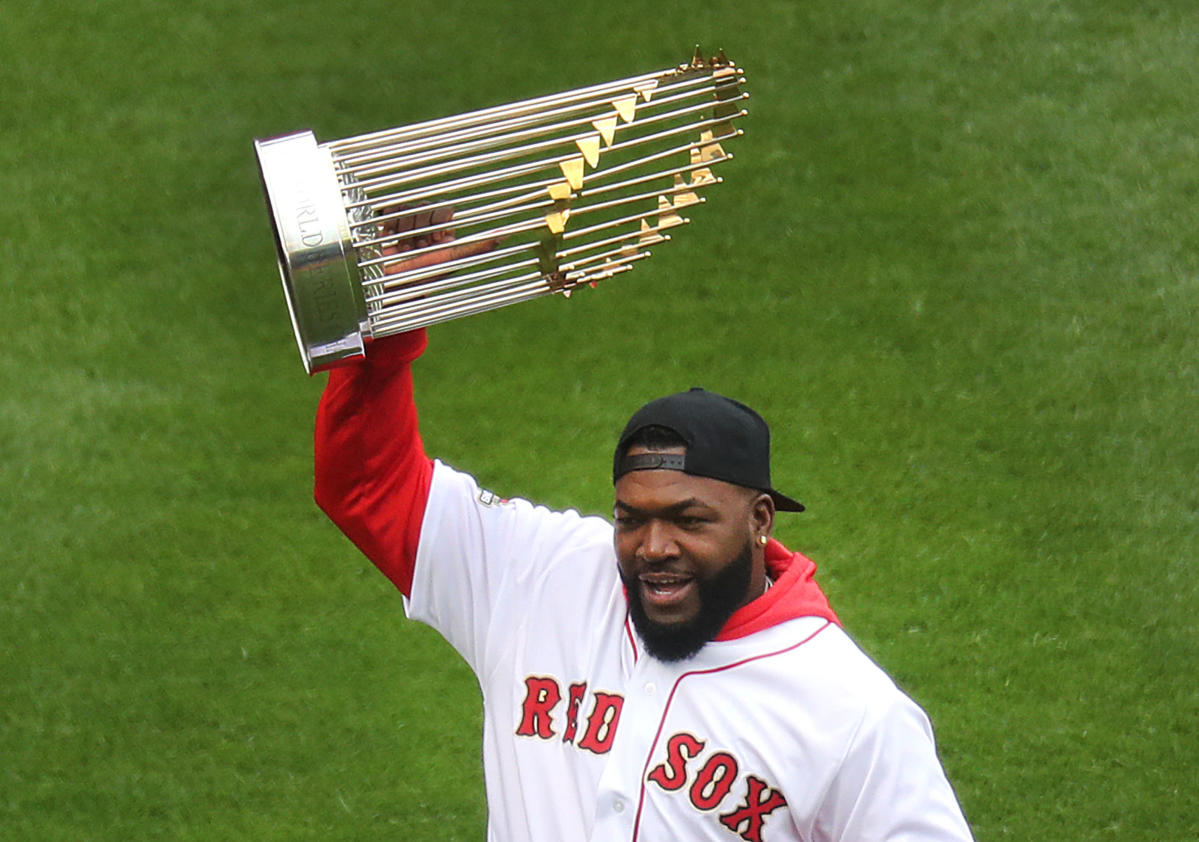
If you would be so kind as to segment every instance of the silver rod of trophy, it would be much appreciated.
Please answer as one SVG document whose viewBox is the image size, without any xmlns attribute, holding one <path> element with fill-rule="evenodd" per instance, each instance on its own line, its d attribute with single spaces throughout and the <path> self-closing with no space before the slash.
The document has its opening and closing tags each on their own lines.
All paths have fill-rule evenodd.
<svg viewBox="0 0 1199 842">
<path fill-rule="evenodd" d="M 600 231 L 618 227 L 631 223 L 643 221 L 655 216 L 662 216 L 662 211 L 660 207 L 620 217 L 561 235 L 561 240 L 572 240 Z M 391 264 L 401 264 L 432 253 L 450 251 L 449 247 L 442 245 L 361 261 L 359 267 L 380 266 Z M 518 225 L 494 230 L 514 232 L 518 230 L 535 230 L 542 226 L 541 221 L 532 221 Z M 673 226 L 686 224 L 690 221 L 673 213 L 674 205 L 667 213 L 667 225 Z M 458 261 L 447 261 L 436 265 L 440 275 L 455 265 Z M 533 246 L 516 246 L 506 250 L 502 256 L 527 250 Z M 405 276 L 402 269 L 398 269 L 390 276 L 397 282 Z M 698 197 L 687 204 L 702 203 L 702 199 Z M 483 235 L 477 235 L 469 242 L 478 242 Z M 370 282 L 374 285 L 388 282 L 383 280 Z M 461 246 L 468 241 L 457 241 L 456 245 Z M 490 231 L 487 235 L 494 236 L 495 231 Z"/>
<path fill-rule="evenodd" d="M 634 80 L 577 91 L 540 99 L 533 99 L 456 116 L 438 119 L 390 130 L 362 135 L 338 141 L 331 141 L 328 145 L 331 150 L 341 153 L 372 146 L 382 141 L 403 138 L 416 138 L 442 134 L 448 130 L 481 124 L 486 125 L 498 120 L 520 114 L 534 114 L 562 103 L 572 102 L 589 97 L 598 97 L 606 93 L 622 92 L 627 89 L 640 90 L 642 85 L 657 86 L 656 74 L 652 74 L 639 81 Z"/>
<path fill-rule="evenodd" d="M 477 296 L 466 303 L 459 303 L 455 306 L 432 306 L 407 312 L 388 312 L 378 323 L 379 328 L 394 327 L 408 329 L 425 319 L 430 319 L 431 324 L 461 316 L 498 308 L 507 304 L 542 296 L 548 293 L 545 283 L 536 276 L 530 276 L 533 280 L 497 293 Z"/>
<path fill-rule="evenodd" d="M 375 197 L 348 202 L 346 206 L 351 209 L 365 208 L 384 209 L 398 205 L 426 202 L 435 196 L 444 195 L 456 190 L 473 188 L 539 172 L 550 171 L 578 158 L 577 153 L 561 155 L 503 168 L 457 179 Z M 698 129 L 702 130 L 726 124 L 727 118 L 704 121 L 614 146 L 615 151 L 621 151 Z M 374 187 L 388 187 L 396 186 L 412 179 L 380 180 Z M 739 129 L 727 135 L 710 139 L 707 143 L 717 142 L 735 137 L 742 133 Z M 697 142 L 688 144 L 683 148 L 690 149 L 705 145 Z M 741 111 L 736 116 L 744 116 L 747 112 Z"/>
<path fill-rule="evenodd" d="M 662 210 L 658 208 L 631 214 L 617 219 L 596 224 L 586 228 L 572 231 L 563 235 L 564 240 L 577 239 L 599 231 L 603 231 L 626 224 L 645 221 L 656 216 L 662 217 Z M 659 227 L 670 227 L 689 224 L 690 220 L 674 213 L 673 208 L 666 213 L 671 214 L 671 221 L 667 223 L 659 222 Z"/>
<path fill-rule="evenodd" d="M 695 186 L 684 183 L 657 191 L 636 195 L 597 205 L 581 207 L 575 212 L 575 216 L 628 204 L 638 200 L 689 192 Z M 400 253 L 363 260 L 358 263 L 360 268 L 410 262 L 414 258 L 451 250 L 446 245 L 433 245 Z M 512 234 L 542 228 L 542 220 L 536 219 L 492 229 L 455 242 L 460 246 L 488 239 L 501 239 Z M 574 231 L 564 235 L 564 239 L 573 239 L 600 230 L 645 219 L 661 214 L 661 207 L 604 222 L 599 225 Z M 446 226 L 434 225 L 382 238 L 386 242 L 398 242 L 417 234 L 444 230 Z M 461 261 L 447 260 L 436 267 L 441 272 L 456 267 Z M 520 246 L 494 253 L 500 257 L 520 251 Z M 461 258 L 462 262 L 488 258 L 488 254 Z M 698 204 L 706 201 L 701 196 L 690 199 L 686 204 Z M 673 224 L 685 224 L 686 220 Z"/>
<path fill-rule="evenodd" d="M 463 301 L 469 301 L 473 304 L 481 304 L 502 299 L 512 292 L 532 288 L 531 284 L 544 285 L 540 272 L 532 272 L 504 281 L 482 284 L 474 287 L 446 292 L 425 301 L 408 302 L 388 309 L 387 318 L 400 317 L 414 312 L 425 313 L 436 311 Z"/>
<path fill-rule="evenodd" d="M 563 138 L 557 138 L 543 142 L 509 149 L 484 156 L 466 158 L 449 165 L 423 170 L 410 170 L 403 180 L 395 178 L 388 179 L 380 178 L 352 181 L 343 187 L 343 191 L 360 190 L 369 194 L 379 186 L 394 187 L 413 181 L 419 181 L 430 176 L 439 176 L 483 166 L 490 166 L 501 161 L 510 161 L 537 152 L 552 150 L 564 146 L 568 149 L 593 137 L 595 132 L 586 132 Z M 610 146 L 617 151 L 648 143 L 703 126 L 703 124 L 694 124 L 686 127 L 677 127 L 668 134 L 656 134 Z M 372 173 L 395 173 L 404 171 L 395 167 L 372 168 Z M 685 113 L 695 110 L 687 109 Z"/>
<path fill-rule="evenodd" d="M 388 303 L 421 296 L 431 292 L 500 276 L 514 270 L 522 269 L 538 264 L 538 258 L 528 258 L 471 273 L 446 275 L 447 263 L 424 269 L 387 275 L 371 286 L 378 292 L 367 295 L 367 302 Z M 621 242 L 625 248 L 630 244 L 629 234 L 623 233 L 567 249 L 559 249 L 554 256 L 559 260 L 585 253 L 590 250 Z M 658 233 L 657 229 L 652 228 L 648 231 L 639 231 L 632 243 L 638 247 L 655 244 L 669 240 L 669 236 Z M 461 265 L 474 266 L 483 264 L 492 254 L 488 253 L 458 261 Z M 509 251 L 528 251 L 528 247 L 517 247 Z M 573 264 L 566 264 L 563 268 L 570 268 Z"/>
<path fill-rule="evenodd" d="M 437 282 L 449 285 L 459 282 L 469 282 L 480 278 L 493 277 L 500 273 L 523 267 L 523 260 L 507 260 L 511 256 L 530 251 L 528 245 L 518 245 L 502 251 L 489 251 L 482 254 L 472 254 L 453 260 L 413 270 L 404 270 L 402 267 L 371 283 L 372 288 L 382 290 L 409 287 L 431 278 L 443 278 Z M 499 261 L 500 266 L 478 272 L 461 274 L 457 270 L 467 269 Z"/>
<path fill-rule="evenodd" d="M 467 225 L 476 225 L 505 219 L 545 209 L 553 206 L 554 200 L 546 197 L 546 191 L 542 190 L 531 196 L 522 196 L 523 204 L 513 204 L 486 212 L 476 208 L 472 213 L 455 214 L 454 218 L 445 222 L 432 224 L 418 228 L 390 233 L 383 236 L 360 241 L 359 246 L 387 246 L 413 238 L 462 228 Z"/>
<path fill-rule="evenodd" d="M 373 148 L 367 152 L 337 158 L 343 169 L 360 179 L 383 171 L 406 168 L 430 161 L 457 158 L 486 148 L 509 147 L 519 141 L 543 137 L 571 129 L 589 126 L 593 119 L 592 113 L 584 116 L 555 122 L 537 121 L 533 127 L 511 132 L 497 132 L 491 126 L 450 136 L 427 139 L 419 144 L 399 144 Z M 655 108 L 672 103 L 710 96 L 716 91 L 713 85 L 670 96 L 654 99 L 653 104 Z M 661 121 L 688 112 L 681 110 L 673 112 L 655 114 L 653 121 Z M 593 111 L 597 103 L 582 103 L 569 111 Z M 693 111 L 711 107 L 709 102 L 693 107 Z M 409 152 L 418 152 L 422 154 L 402 155 Z M 377 164 L 378 160 L 385 160 L 387 164 Z M 650 122 L 649 118 L 643 118 L 642 123 Z"/>
<path fill-rule="evenodd" d="M 436 310 L 430 313 L 421 312 L 421 318 L 431 314 L 439 322 L 471 314 L 488 311 L 514 303 L 550 294 L 555 291 L 541 280 L 516 290 L 479 299 L 470 299 L 469 303 L 458 307 Z M 595 281 L 601 280 L 632 268 L 629 264 L 633 261 L 649 257 L 649 252 L 628 257 L 625 262 L 595 275 Z M 589 279 L 585 276 L 576 280 L 572 286 L 588 283 Z M 560 291 L 564 294 L 569 294 L 570 289 Z"/>
<path fill-rule="evenodd" d="M 545 189 L 557 179 L 547 178 L 521 185 L 448 199 L 422 206 L 423 211 L 432 211 L 480 202 L 499 196 L 509 196 L 501 202 L 479 205 L 457 214 L 454 220 L 409 232 L 410 236 L 444 230 L 475 220 L 476 214 L 484 214 L 494 210 L 539 198 Z M 731 159 L 732 155 L 727 153 L 708 162 L 686 164 L 612 183 L 585 186 L 578 191 L 578 196 L 595 196 L 653 181 L 660 178 L 707 168 L 712 164 Z M 646 156 L 623 165 L 609 168 L 601 174 L 609 176 L 623 172 L 630 168 L 661 159 L 692 148 L 696 144 L 688 144 L 650 156 Z M 380 223 L 411 217 L 411 210 L 405 209 L 379 214 L 366 220 L 351 224 L 351 229 L 376 229 Z M 359 245 L 383 245 L 385 238 L 359 240 Z M 720 183 L 721 177 L 710 176 L 712 185 Z"/>
<path fill-rule="evenodd" d="M 390 328 L 387 335 L 496 309 L 516 303 L 547 295 L 553 292 L 543 281 L 536 281 L 513 288 L 498 291 L 489 295 L 472 297 L 454 306 L 417 308 L 403 315 L 391 315 L 380 323 L 380 328 Z M 597 275 L 596 280 L 604 279 L 632 268 L 629 264 L 634 260 L 643 259 L 651 255 L 647 252 L 626 259 L 625 263 L 617 265 Z M 587 278 L 583 276 L 576 284 L 588 283 Z"/>
<path fill-rule="evenodd" d="M 477 218 L 481 218 L 496 211 L 519 207 L 545 196 L 547 188 L 559 181 L 561 177 L 551 177 L 538 178 L 499 190 L 454 195 L 438 200 L 426 200 L 427 204 L 422 201 L 422 207 L 431 210 L 439 210 L 452 209 L 454 219 L 459 225 L 473 224 Z M 380 218 L 387 215 L 379 214 Z"/>
<path fill-rule="evenodd" d="M 515 215 L 538 211 L 553 206 L 555 200 L 541 197 L 546 196 L 545 191 L 536 191 L 530 196 L 521 197 L 526 201 L 523 205 L 512 205 L 489 212 L 475 212 L 458 215 L 453 219 L 420 227 L 357 241 L 359 247 L 368 246 L 385 247 L 418 237 L 439 233 L 467 224 L 477 224 L 505 219 Z M 575 215 L 603 210 L 622 204 L 653 198 L 663 193 L 671 194 L 692 189 L 689 184 L 671 186 L 665 192 L 661 189 L 625 196 L 605 202 L 600 202 L 579 208 Z M 632 179 L 592 191 L 587 195 L 596 196 L 642 184 L 655 179 L 684 172 L 696 168 L 701 165 L 687 165 L 640 178 Z M 426 213 L 430 208 L 422 208 Z"/>
<path fill-rule="evenodd" d="M 529 196 L 537 194 L 558 180 L 554 178 L 545 178 L 538 180 L 506 187 L 429 202 L 421 205 L 422 210 L 429 211 L 475 205 L 471 210 L 498 208 L 510 203 L 517 203 L 528 200 Z M 371 202 L 366 206 L 372 209 L 373 215 L 362 221 L 354 223 L 351 228 L 374 228 L 378 224 L 411 217 L 411 209 L 403 208 L 396 210 L 394 204 Z M 466 211 L 456 214 L 459 222 L 465 217 Z M 508 197 L 489 204 L 478 204 L 502 197 Z M 374 210 L 375 204 L 380 204 L 380 209 Z"/>
<path fill-rule="evenodd" d="M 713 163 L 731 158 L 731 156 L 726 155 L 711 161 L 700 163 L 690 163 L 644 175 L 607 185 L 599 185 L 581 190 L 580 195 L 595 196 L 647 183 L 660 178 L 693 172 L 698 169 L 709 167 Z M 714 181 L 705 183 L 719 183 L 721 179 L 714 176 Z"/>
<path fill-rule="evenodd" d="M 404 194 L 404 196 L 388 197 L 381 199 L 362 200 L 362 202 L 347 204 L 352 208 L 359 206 L 368 206 L 377 211 L 394 200 L 416 200 L 426 198 L 420 194 Z M 650 161 L 670 156 L 699 144 L 698 139 L 697 141 L 657 152 L 651 156 L 646 156 L 643 161 Z M 611 167 L 594 174 L 600 176 L 613 174 L 637 165 L 636 161 L 623 164 L 618 167 Z M 716 136 L 717 142 L 736 136 L 731 133 L 726 136 Z M 441 187 L 449 188 L 458 186 L 457 182 L 449 182 Z M 515 188 L 502 188 L 493 194 L 500 194 Z M 741 110 L 734 116 L 746 116 L 745 110 Z M 749 94 L 741 94 L 739 98 L 748 98 Z"/>
<path fill-rule="evenodd" d="M 567 156 L 521 164 L 430 185 L 358 200 L 347 204 L 351 207 L 368 207 L 375 211 L 406 203 L 426 202 L 434 196 L 450 194 L 454 191 L 503 182 L 507 180 L 549 170 L 560 161 L 571 159 L 574 156 Z"/>
<path fill-rule="evenodd" d="M 473 273 L 445 276 L 444 271 L 440 266 L 430 270 L 413 274 L 404 273 L 388 276 L 372 287 L 379 291 L 366 296 L 368 304 L 386 305 L 425 296 L 430 293 L 465 285 L 505 274 L 513 270 L 524 269 L 539 265 L 536 257 L 510 263 Z M 561 269 L 566 271 L 599 258 L 621 253 L 631 247 L 643 247 L 667 241 L 669 237 L 652 228 L 647 232 L 640 232 L 632 241 L 627 233 L 591 242 L 569 249 L 561 249 L 554 255 L 557 260 L 584 254 L 588 251 L 618 243 L 622 247 L 562 264 Z M 423 283 L 419 282 L 428 278 L 433 278 Z"/>
<path fill-rule="evenodd" d="M 378 286 L 379 291 L 366 297 L 368 304 L 377 304 L 385 308 L 402 302 L 424 297 L 430 294 L 464 285 L 470 285 L 516 271 L 537 268 L 540 262 L 534 257 L 509 264 L 463 275 L 435 278 L 424 283 L 415 283 L 400 285 Z M 541 276 L 539 270 L 533 277 Z"/>
<path fill-rule="evenodd" d="M 445 264 L 441 266 L 443 272 L 450 268 L 453 261 L 449 256 L 455 253 L 453 249 L 443 244 L 420 247 L 393 254 L 366 258 L 358 261 L 356 265 L 360 270 L 392 264 L 411 263 L 414 259 L 436 255 L 448 257 Z M 508 237 L 542 228 L 545 224 L 543 220 L 533 219 L 487 230 L 456 239 L 454 243 L 460 254 L 463 246 L 477 246 L 493 241 L 501 241 Z M 506 256 L 514 251 L 503 251 L 499 256 Z"/>
<path fill-rule="evenodd" d="M 559 258 L 566 258 L 581 254 L 593 248 L 619 243 L 623 244 L 621 249 L 616 250 L 621 252 L 631 244 L 627 235 L 622 234 L 587 243 L 570 249 L 564 249 L 558 252 Z M 631 241 L 634 247 L 643 247 L 668 241 L 671 236 L 661 233 L 657 228 L 652 228 L 647 232 L 639 232 L 638 237 Z M 577 262 L 564 264 L 564 268 L 574 266 Z"/>
<path fill-rule="evenodd" d="M 422 207 L 427 210 L 472 203 L 531 190 L 537 191 L 561 180 L 551 177 L 536 181 L 467 195 L 456 199 L 452 197 L 438 202 L 430 202 Z M 590 174 L 588 184 L 600 183 L 605 178 L 651 162 L 676 157 L 702 145 L 698 140 L 677 146 Z M 352 223 L 352 228 L 373 226 L 378 222 L 411 216 L 411 211 L 407 209 L 386 211 L 405 199 L 395 196 L 387 196 L 380 199 L 346 204 L 352 208 L 368 208 L 375 214 L 364 221 Z M 685 165 L 682 169 L 693 170 L 733 158 L 732 153 L 724 153 L 721 157 L 713 159 L 707 163 Z M 585 185 L 578 191 L 580 196 L 593 194 L 600 188 Z M 714 140 L 718 142 L 735 137 L 735 133 L 715 136 Z M 651 174 L 641 178 L 653 178 L 658 174 Z M 419 201 L 421 197 L 416 197 L 407 201 Z"/>
<path fill-rule="evenodd" d="M 608 249 L 578 260 L 563 264 L 562 269 L 569 280 L 580 272 L 585 272 L 595 268 L 598 263 L 601 270 L 616 264 L 627 262 L 633 256 L 628 253 L 628 246 L 623 246 L 619 248 Z M 649 257 L 650 251 L 636 252 L 644 257 Z"/>
<path fill-rule="evenodd" d="M 459 296 L 454 300 L 469 302 L 456 304 L 447 301 L 446 297 L 439 297 L 431 304 L 423 307 L 393 308 L 379 322 L 380 327 L 395 327 L 402 324 L 401 329 L 412 329 L 416 321 L 428 317 L 437 321 L 492 309 L 520 300 L 552 293 L 544 278 L 531 273 L 514 279 L 505 284 L 490 285 L 482 296 L 478 294 L 466 298 Z M 651 253 L 644 251 L 625 255 L 594 275 L 596 279 L 630 268 L 627 264 L 649 257 Z M 579 277 L 572 280 L 571 287 L 590 282 L 590 276 L 579 272 Z"/>
<path fill-rule="evenodd" d="M 339 159 L 348 166 L 355 167 L 360 163 L 418 150 L 442 147 L 513 130 L 549 123 L 560 118 L 591 111 L 605 102 L 600 99 L 594 99 L 544 111 L 534 111 L 526 115 L 405 141 L 383 138 L 360 146 L 361 151 L 352 152 L 339 148 Z M 663 104 L 712 92 L 713 87 L 706 79 L 694 78 L 671 85 L 661 85 L 654 90 L 654 106 L 659 107 Z M 582 124 L 589 119 L 585 117 L 570 122 Z M 558 125 L 570 125 L 565 121 Z M 705 86 L 696 91 L 696 86 Z"/>
<path fill-rule="evenodd" d="M 311 373 L 364 358 L 375 339 L 551 295 L 565 295 L 627 272 L 672 238 L 665 231 L 689 223 L 681 211 L 705 204 L 702 192 L 724 180 L 711 171 L 732 158 L 723 145 L 742 133 L 735 123 L 746 114 L 743 70 L 721 54 L 706 60 L 697 49 L 691 62 L 660 71 L 324 143 L 308 130 L 254 142 L 273 228 L 279 267 L 295 338 L 306 370 Z"/>
<path fill-rule="evenodd" d="M 623 92 L 630 89 L 636 91 L 647 85 L 655 85 L 660 78 L 671 78 L 671 71 L 658 71 L 624 79 L 478 110 L 458 115 L 441 118 L 329 142 L 328 147 L 338 151 L 355 148 L 362 144 L 372 143 L 383 137 L 399 137 L 420 136 L 435 132 L 441 132 L 456 126 L 491 122 L 511 114 L 545 110 L 559 104 L 586 98 L 596 98 L 603 94 Z"/>
<path fill-rule="evenodd" d="M 357 179 L 343 186 L 343 190 L 363 189 L 370 190 L 382 187 L 392 187 L 430 177 L 440 177 L 459 170 L 468 169 L 473 165 L 486 165 L 514 157 L 514 153 L 530 150 L 526 148 L 521 150 L 506 149 L 498 155 L 473 157 L 455 160 L 453 164 L 440 167 L 428 167 L 407 172 L 403 178 L 380 178 L 363 180 Z M 746 116 L 743 109 L 738 112 L 689 126 L 676 126 L 667 133 L 644 136 L 623 142 L 616 148 L 626 148 L 631 144 L 639 144 L 686 132 L 697 125 L 716 125 L 724 123 L 735 117 Z M 520 174 L 521 169 L 491 172 L 492 177 Z M 700 109 L 681 109 L 662 116 L 677 117 Z M 447 182 L 439 186 L 448 188 L 458 186 L 458 182 Z M 644 126 L 658 121 L 643 121 L 640 125 Z M 748 98 L 748 94 L 741 93 L 738 98 Z M 565 139 L 577 141 L 578 136 Z M 581 137 L 588 137 L 589 133 L 584 133 Z M 551 147 L 556 144 L 546 144 Z"/>
<path fill-rule="evenodd" d="M 540 264 L 539 259 L 529 259 L 509 265 L 489 269 L 463 276 L 443 277 L 423 283 L 383 289 L 368 298 L 368 303 L 376 302 L 387 305 L 423 297 L 429 294 L 500 276 L 515 270 L 531 268 Z M 634 243 L 628 242 L 625 236 L 614 237 L 595 243 L 590 243 L 577 248 L 559 251 L 556 256 L 559 260 L 589 251 L 599 246 L 620 242 L 622 247 L 601 253 L 605 256 L 617 252 L 622 253 L 632 247 L 644 247 L 668 240 L 668 236 L 655 233 L 644 234 Z M 565 272 L 589 260 L 594 260 L 593 256 L 561 265 Z"/>
<path fill-rule="evenodd" d="M 386 314 L 379 322 L 391 322 L 414 313 L 422 313 L 431 309 L 443 310 L 447 303 L 456 301 L 493 302 L 504 300 L 515 289 L 527 290 L 540 289 L 547 294 L 556 290 L 538 271 L 530 271 L 518 276 L 476 286 L 443 291 L 445 287 L 454 285 L 444 280 L 392 295 L 376 296 L 375 301 L 387 304 Z M 597 280 L 607 277 L 610 269 L 615 266 L 649 257 L 650 251 L 635 249 L 661 242 L 668 238 L 658 235 L 644 238 L 644 242 L 637 244 L 624 243 L 620 247 L 599 252 L 562 265 L 563 287 L 568 288 L 591 280 L 589 273 L 595 273 Z M 536 261 L 524 263 L 525 267 L 536 266 Z M 536 280 L 534 287 L 527 285 Z"/>
<path fill-rule="evenodd" d="M 397 170 L 404 172 L 402 176 L 356 179 L 341 188 L 345 191 L 357 189 L 369 191 L 379 187 L 394 187 L 428 178 L 439 178 L 453 173 L 524 157 L 530 154 L 587 140 L 595 134 L 594 130 L 563 138 L 557 138 L 547 141 L 515 147 L 507 147 L 495 152 L 453 159 L 451 163 L 408 170 L 401 166 L 382 165 L 371 170 L 378 172 L 393 172 Z M 685 133 L 697 127 L 727 122 L 727 117 L 672 128 L 664 132 L 642 136 L 613 146 L 617 149 L 622 149 Z M 646 121 L 640 125 L 651 125 L 679 118 L 711 107 L 708 102 L 697 106 L 680 109 Z M 735 116 L 744 116 L 745 112 L 740 112 Z"/>
</svg>

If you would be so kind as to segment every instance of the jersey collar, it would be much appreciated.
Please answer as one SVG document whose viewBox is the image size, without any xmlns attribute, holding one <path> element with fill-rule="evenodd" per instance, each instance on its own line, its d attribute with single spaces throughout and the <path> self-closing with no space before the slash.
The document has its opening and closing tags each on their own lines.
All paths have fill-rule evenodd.
<svg viewBox="0 0 1199 842">
<path fill-rule="evenodd" d="M 816 564 L 798 552 L 793 552 L 772 538 L 765 547 L 765 561 L 768 573 L 774 580 L 774 584 L 759 597 L 737 610 L 729 619 L 714 640 L 723 641 L 739 639 L 794 618 L 812 616 L 822 617 L 840 626 L 840 621 L 830 607 L 826 597 L 814 578 Z"/>
</svg>

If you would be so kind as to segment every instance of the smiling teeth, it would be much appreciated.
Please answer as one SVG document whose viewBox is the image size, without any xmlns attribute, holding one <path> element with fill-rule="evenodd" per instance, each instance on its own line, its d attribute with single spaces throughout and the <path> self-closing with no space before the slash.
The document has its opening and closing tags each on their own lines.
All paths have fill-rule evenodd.
<svg viewBox="0 0 1199 842">
<path fill-rule="evenodd" d="M 643 582 L 648 586 L 658 591 L 668 590 L 685 584 L 689 579 L 686 577 L 668 577 L 666 578 L 643 578 Z"/>
</svg>

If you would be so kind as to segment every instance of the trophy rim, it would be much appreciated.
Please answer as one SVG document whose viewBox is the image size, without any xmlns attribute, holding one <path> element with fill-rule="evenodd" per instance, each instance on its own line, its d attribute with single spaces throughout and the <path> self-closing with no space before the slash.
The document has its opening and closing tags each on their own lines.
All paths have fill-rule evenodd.
<svg viewBox="0 0 1199 842">
<path fill-rule="evenodd" d="M 328 152 L 319 146 L 311 130 L 254 140 L 259 174 L 269 212 L 277 264 L 296 343 L 308 375 L 336 366 L 365 358 L 365 341 L 369 334 L 365 303 L 340 195 L 340 187 Z"/>
</svg>

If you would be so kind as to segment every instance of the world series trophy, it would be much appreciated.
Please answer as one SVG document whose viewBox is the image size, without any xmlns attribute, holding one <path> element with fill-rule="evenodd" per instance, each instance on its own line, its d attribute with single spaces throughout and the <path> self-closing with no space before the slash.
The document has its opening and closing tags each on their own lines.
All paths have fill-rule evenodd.
<svg viewBox="0 0 1199 842">
<path fill-rule="evenodd" d="M 280 273 L 297 343 L 308 374 L 364 358 L 374 339 L 556 293 L 569 297 L 572 291 L 628 271 L 656 245 L 671 240 L 667 230 L 690 222 L 682 212 L 705 201 L 699 191 L 720 181 L 712 167 L 732 157 L 722 144 L 742 133 L 733 123 L 745 114 L 742 70 L 721 52 L 707 59 L 697 47 L 692 61 L 670 69 L 321 144 L 309 130 L 254 142 L 273 227 Z"/>
</svg>

